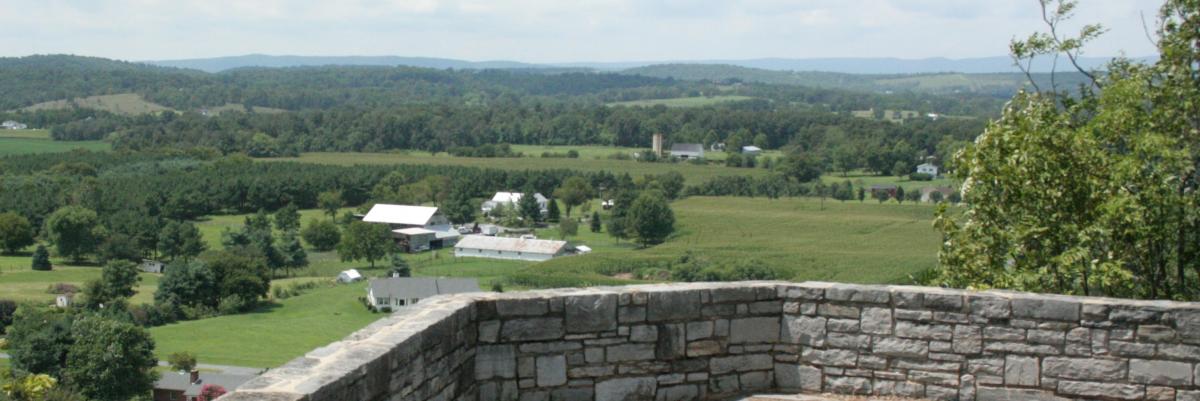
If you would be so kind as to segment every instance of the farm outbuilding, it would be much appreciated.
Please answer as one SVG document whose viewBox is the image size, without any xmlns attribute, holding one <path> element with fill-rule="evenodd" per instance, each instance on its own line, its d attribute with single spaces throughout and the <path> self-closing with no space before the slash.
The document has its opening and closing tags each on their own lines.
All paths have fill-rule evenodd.
<svg viewBox="0 0 1200 401">
<path fill-rule="evenodd" d="M 524 195 L 523 193 L 511 192 L 496 192 L 491 200 L 483 202 L 480 209 L 484 213 L 489 213 L 498 206 L 502 205 L 507 208 L 514 208 Z M 535 193 L 534 196 L 538 204 L 542 214 L 546 214 L 548 210 L 549 199 L 540 193 Z"/>
<path fill-rule="evenodd" d="M 397 238 L 399 246 L 406 252 L 413 253 L 430 250 L 433 242 L 436 240 L 436 232 L 423 228 L 411 227 L 409 228 L 393 230 L 393 234 Z"/>
<path fill-rule="evenodd" d="M 362 280 L 365 278 L 355 269 L 349 269 L 339 273 L 337 280 L 340 283 L 350 283 Z"/>
<path fill-rule="evenodd" d="M 363 218 L 363 222 L 387 224 L 394 229 L 413 227 L 425 227 L 437 225 L 450 225 L 449 221 L 440 213 L 437 207 L 385 204 L 375 204 Z"/>
<path fill-rule="evenodd" d="M 918 164 L 916 171 L 920 174 L 927 174 L 933 177 L 938 177 L 939 170 L 937 166 L 933 164 L 929 163 L 924 163 L 919 165 Z"/>
<path fill-rule="evenodd" d="M 568 249 L 566 241 L 545 240 L 526 238 L 493 237 L 478 235 L 470 235 L 464 237 L 455 247 L 455 257 L 475 257 L 501 259 L 535 261 L 542 261 L 549 260 L 555 257 L 565 255 Z"/>
<path fill-rule="evenodd" d="M 139 267 L 140 270 L 147 273 L 160 273 L 160 274 L 165 272 L 165 265 L 163 262 L 149 259 L 143 259 Z"/>
<path fill-rule="evenodd" d="M 702 144 L 688 143 L 677 143 L 672 145 L 670 152 L 670 156 L 682 159 L 696 159 L 704 157 L 704 148 Z"/>
</svg>

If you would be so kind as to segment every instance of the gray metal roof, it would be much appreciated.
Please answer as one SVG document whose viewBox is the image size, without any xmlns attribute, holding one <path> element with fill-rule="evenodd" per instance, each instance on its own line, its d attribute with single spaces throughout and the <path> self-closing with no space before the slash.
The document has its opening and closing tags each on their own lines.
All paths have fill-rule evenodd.
<svg viewBox="0 0 1200 401">
<path fill-rule="evenodd" d="M 476 279 L 472 278 L 442 278 L 420 277 L 395 277 L 391 278 L 380 278 L 371 280 L 369 286 L 375 297 L 381 297 L 426 298 L 437 295 L 476 292 L 481 292 Z"/>
<path fill-rule="evenodd" d="M 156 389 L 183 391 L 186 396 L 197 396 L 204 385 L 209 384 L 217 385 L 231 392 L 244 383 L 252 379 L 254 376 L 250 376 L 215 373 L 199 373 L 200 380 L 196 383 L 190 383 L 190 374 L 185 372 L 170 372 L 162 374 L 160 378 L 155 385 Z"/>
<path fill-rule="evenodd" d="M 703 147 L 701 144 L 689 143 L 677 143 L 672 145 L 670 152 L 684 152 L 703 153 Z"/>
</svg>

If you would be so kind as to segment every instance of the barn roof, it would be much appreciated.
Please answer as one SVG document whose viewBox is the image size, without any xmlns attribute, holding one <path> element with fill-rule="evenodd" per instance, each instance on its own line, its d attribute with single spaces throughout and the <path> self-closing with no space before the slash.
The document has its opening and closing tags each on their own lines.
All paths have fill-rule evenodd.
<svg viewBox="0 0 1200 401">
<path fill-rule="evenodd" d="M 474 235 L 469 235 L 462 238 L 454 247 L 459 248 L 500 251 L 534 253 L 537 254 L 557 254 L 567 245 L 566 241 L 515 238 Z"/>
<path fill-rule="evenodd" d="M 402 205 L 382 204 L 375 204 L 367 214 L 363 217 L 363 222 L 422 226 L 427 224 L 437 212 L 438 208 L 434 207 Z"/>
<path fill-rule="evenodd" d="M 393 277 L 387 278 L 371 279 L 369 286 L 374 296 L 379 297 L 427 298 L 436 295 L 475 292 L 480 292 L 477 279 L 471 278 L 442 278 L 420 277 Z"/>
<path fill-rule="evenodd" d="M 394 233 L 411 236 L 418 235 L 435 234 L 435 232 L 431 230 L 426 229 L 417 227 L 408 228 L 393 230 Z"/>
<path fill-rule="evenodd" d="M 496 202 L 500 202 L 517 203 L 523 195 L 523 193 L 513 192 L 497 192 L 490 201 Z M 544 202 L 548 199 L 543 195 L 539 193 L 535 193 L 534 196 L 540 202 Z"/>
<path fill-rule="evenodd" d="M 674 143 L 671 148 L 671 152 L 688 152 L 699 153 L 703 152 L 703 147 L 701 144 L 689 143 Z"/>
</svg>

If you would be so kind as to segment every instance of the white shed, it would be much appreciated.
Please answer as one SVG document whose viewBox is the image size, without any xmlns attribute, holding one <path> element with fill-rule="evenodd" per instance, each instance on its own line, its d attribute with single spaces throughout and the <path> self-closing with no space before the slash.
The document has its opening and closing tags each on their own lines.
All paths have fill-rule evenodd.
<svg viewBox="0 0 1200 401">
<path fill-rule="evenodd" d="M 341 272 L 338 276 L 337 281 L 340 283 L 350 283 L 362 280 L 364 279 L 362 275 L 355 269 L 350 269 Z"/>
<path fill-rule="evenodd" d="M 925 163 L 917 166 L 917 173 L 923 174 L 927 174 L 933 177 L 938 177 L 938 168 L 936 165 L 929 163 Z"/>
<path fill-rule="evenodd" d="M 524 238 L 493 237 L 478 235 L 469 235 L 460 240 L 455 246 L 455 257 L 474 257 L 534 261 L 545 261 L 567 253 L 567 241 L 559 241 Z"/>
<path fill-rule="evenodd" d="M 71 306 L 73 300 L 74 294 L 67 293 L 69 294 L 60 294 L 56 296 L 55 305 L 59 308 L 67 308 Z"/>
<path fill-rule="evenodd" d="M 747 146 L 743 146 L 741 150 L 742 153 L 748 155 L 759 155 L 763 150 L 757 146 L 749 145 Z"/>
</svg>

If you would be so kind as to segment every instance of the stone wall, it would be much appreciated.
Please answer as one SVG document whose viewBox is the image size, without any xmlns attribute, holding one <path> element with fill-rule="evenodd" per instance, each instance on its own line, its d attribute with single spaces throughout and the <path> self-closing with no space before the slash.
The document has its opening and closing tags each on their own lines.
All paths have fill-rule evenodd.
<svg viewBox="0 0 1200 401">
<path fill-rule="evenodd" d="M 950 400 L 1030 400 L 1095 399 L 1200 401 L 1200 304 L 1051 296 L 997 291 L 975 292 L 899 286 L 862 286 L 826 283 L 747 282 L 743 283 L 659 285 L 558 290 L 500 294 L 471 294 L 433 298 L 380 321 L 346 338 L 264 374 L 221 400 L 596 400 L 707 400 L 765 391 L 793 391 L 891 395 Z"/>
</svg>

